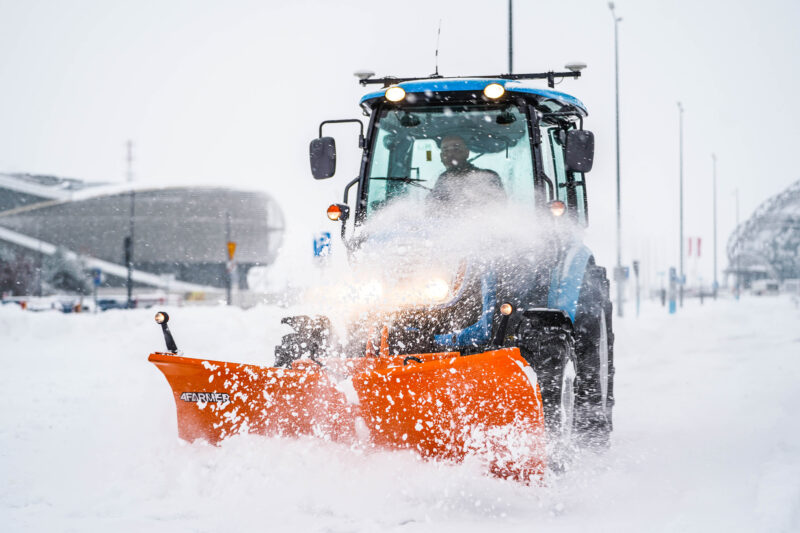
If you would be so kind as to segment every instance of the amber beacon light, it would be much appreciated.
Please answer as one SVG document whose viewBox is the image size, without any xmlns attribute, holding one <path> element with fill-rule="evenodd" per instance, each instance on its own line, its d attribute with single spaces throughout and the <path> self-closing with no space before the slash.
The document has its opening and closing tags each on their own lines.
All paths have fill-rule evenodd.
<svg viewBox="0 0 800 533">
<path fill-rule="evenodd" d="M 333 221 L 337 221 L 341 219 L 342 215 L 342 210 L 337 204 L 333 204 L 328 207 L 327 212 L 327 217 Z"/>
</svg>

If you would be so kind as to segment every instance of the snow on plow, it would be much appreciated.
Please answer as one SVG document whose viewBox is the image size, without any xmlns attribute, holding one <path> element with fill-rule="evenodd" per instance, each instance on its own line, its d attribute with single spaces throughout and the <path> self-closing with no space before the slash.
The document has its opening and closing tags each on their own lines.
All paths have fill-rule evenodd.
<svg viewBox="0 0 800 533">
<path fill-rule="evenodd" d="M 188 441 L 200 439 L 216 444 L 235 434 L 259 434 L 284 437 L 311 436 L 342 443 L 389 449 L 413 449 L 426 458 L 460 461 L 469 456 L 479 457 L 494 475 L 526 482 L 540 477 L 545 467 L 544 419 L 540 392 L 535 373 L 514 347 L 465 356 L 456 352 L 325 360 L 324 366 L 308 359 L 296 361 L 287 369 L 182 357 L 162 352 L 152 353 L 148 359 L 162 371 L 173 390 L 177 413 L 179 437 Z"/>
</svg>

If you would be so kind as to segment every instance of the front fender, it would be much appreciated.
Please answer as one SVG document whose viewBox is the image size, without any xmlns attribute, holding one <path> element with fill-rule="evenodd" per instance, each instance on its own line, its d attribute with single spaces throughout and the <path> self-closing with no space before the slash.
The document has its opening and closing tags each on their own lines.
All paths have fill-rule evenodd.
<svg viewBox="0 0 800 533">
<path fill-rule="evenodd" d="M 581 288 L 586 268 L 592 253 L 584 244 L 575 244 L 568 249 L 563 260 L 552 270 L 550 287 L 548 295 L 548 307 L 565 311 L 574 323 Z"/>
</svg>

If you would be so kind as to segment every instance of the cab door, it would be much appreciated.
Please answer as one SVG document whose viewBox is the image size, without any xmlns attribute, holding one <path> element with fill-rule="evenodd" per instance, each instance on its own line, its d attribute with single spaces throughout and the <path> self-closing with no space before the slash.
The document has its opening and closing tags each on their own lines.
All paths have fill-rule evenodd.
<svg viewBox="0 0 800 533">
<path fill-rule="evenodd" d="M 542 169 L 545 175 L 554 184 L 554 194 L 549 200 L 559 200 L 565 203 L 569 215 L 580 224 L 584 226 L 588 224 L 588 207 L 583 173 L 567 170 L 565 163 L 565 143 L 568 132 L 576 127 L 575 123 L 569 122 L 560 122 L 554 123 L 540 122 Z"/>
</svg>

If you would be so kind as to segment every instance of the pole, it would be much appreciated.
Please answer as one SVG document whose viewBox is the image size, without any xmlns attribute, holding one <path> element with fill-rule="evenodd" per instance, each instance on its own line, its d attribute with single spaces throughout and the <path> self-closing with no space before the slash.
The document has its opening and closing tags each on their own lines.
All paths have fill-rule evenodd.
<svg viewBox="0 0 800 533">
<path fill-rule="evenodd" d="M 42 242 L 41 221 L 41 217 L 36 217 L 36 223 L 37 247 L 38 252 L 37 257 L 37 286 L 36 295 L 41 298 L 43 289 L 43 261 Z"/>
<path fill-rule="evenodd" d="M 636 317 L 638 318 L 640 315 L 640 260 L 633 260 L 633 266 L 635 277 L 635 282 L 636 304 Z"/>
<path fill-rule="evenodd" d="M 678 281 L 675 267 L 669 267 L 669 292 L 668 296 L 669 304 L 668 310 L 669 314 L 675 314 L 676 310 L 676 286 Z"/>
<path fill-rule="evenodd" d="M 716 164 L 716 155 L 712 153 L 713 171 L 713 248 L 714 246 L 713 255 L 713 298 L 716 299 L 718 289 L 717 266 L 717 187 Z"/>
<path fill-rule="evenodd" d="M 513 13 L 512 15 L 513 7 L 513 0 L 509 0 L 508 5 L 508 70 L 509 74 L 513 74 Z"/>
<path fill-rule="evenodd" d="M 680 244 L 679 251 L 680 255 L 679 260 L 679 285 L 678 289 L 679 295 L 679 306 L 683 308 L 684 286 L 684 242 L 683 223 L 684 221 L 683 190 L 683 108 L 681 102 L 678 102 L 679 116 L 679 202 L 680 206 L 679 211 L 679 234 Z"/>
<path fill-rule="evenodd" d="M 226 270 L 227 274 L 227 283 L 226 300 L 228 306 L 232 305 L 232 292 L 233 270 L 232 272 L 233 264 L 233 260 L 229 256 Z M 231 217 L 230 212 L 226 212 L 226 244 L 231 241 Z"/>
<path fill-rule="evenodd" d="M 739 213 L 739 189 L 735 188 L 735 204 L 736 226 L 737 237 L 736 248 L 736 275 L 735 298 L 739 301 L 741 289 L 741 265 L 740 260 L 742 251 L 741 248 L 741 234 L 739 226 L 740 222 Z"/>
<path fill-rule="evenodd" d="M 620 132 L 619 109 L 619 72 L 618 49 L 618 24 L 622 19 L 616 16 L 614 2 L 609 2 L 609 7 L 611 11 L 614 22 L 614 46 L 615 68 L 615 105 L 616 147 L 616 246 L 617 258 L 615 272 L 615 277 L 617 292 L 617 301 L 616 305 L 618 318 L 623 316 L 623 281 L 621 255 L 621 195 L 620 164 Z"/>
<path fill-rule="evenodd" d="M 133 178 L 132 167 L 133 155 L 132 157 L 133 145 L 132 141 L 127 140 L 127 169 L 126 173 L 127 181 L 131 186 L 130 195 L 129 224 L 129 234 L 125 240 L 125 255 L 127 270 L 127 309 L 133 308 L 133 281 L 132 277 L 134 264 L 134 228 L 135 206 L 135 192 L 132 185 Z"/>
</svg>

